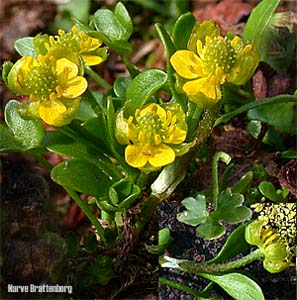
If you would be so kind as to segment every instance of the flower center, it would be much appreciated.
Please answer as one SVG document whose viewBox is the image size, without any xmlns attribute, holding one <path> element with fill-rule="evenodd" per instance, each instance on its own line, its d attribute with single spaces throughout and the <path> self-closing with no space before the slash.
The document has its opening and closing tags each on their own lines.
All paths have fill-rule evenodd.
<svg viewBox="0 0 297 300">
<path fill-rule="evenodd" d="M 231 69 L 235 63 L 236 59 L 236 55 L 235 51 L 231 45 L 230 41 L 221 37 L 216 37 L 208 41 L 205 51 L 204 55 L 204 59 L 206 67 L 206 72 L 214 73 L 218 67 L 222 67 L 221 68 L 225 74 L 230 72 Z"/>
<path fill-rule="evenodd" d="M 160 138 L 160 134 L 162 127 L 162 122 L 158 114 L 157 114 L 153 111 L 149 111 L 151 112 L 148 112 L 144 115 L 138 117 L 138 126 L 140 130 L 140 139 L 145 143 L 154 144 L 158 144 L 161 142 Z"/>
<path fill-rule="evenodd" d="M 77 52 L 81 49 L 79 49 L 79 44 L 80 40 L 78 35 L 75 35 L 71 33 L 67 33 L 59 36 L 59 37 L 56 41 L 57 45 L 58 45 L 64 48 L 64 47 L 68 49 L 73 52 Z"/>
<path fill-rule="evenodd" d="M 48 95 L 52 92 L 53 92 L 57 84 L 57 80 L 55 76 L 52 71 L 51 65 L 42 65 L 40 66 L 35 66 L 28 72 L 27 77 L 24 82 L 24 85 L 25 89 L 29 90 L 30 92 L 33 96 L 37 96 L 40 98 L 48 98 Z"/>
</svg>

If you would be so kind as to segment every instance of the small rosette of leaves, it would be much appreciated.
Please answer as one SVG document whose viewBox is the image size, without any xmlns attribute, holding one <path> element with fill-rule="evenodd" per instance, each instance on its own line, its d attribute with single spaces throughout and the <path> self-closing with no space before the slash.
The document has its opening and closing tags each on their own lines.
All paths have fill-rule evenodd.
<svg viewBox="0 0 297 300">
<path fill-rule="evenodd" d="M 176 216 L 179 221 L 192 226 L 197 226 L 196 231 L 197 235 L 201 236 L 206 239 L 213 239 L 222 236 L 226 230 L 225 226 L 220 223 L 223 221 L 230 223 L 238 223 L 247 219 L 251 216 L 251 210 L 244 206 L 242 206 L 244 198 L 241 194 L 231 192 L 231 189 L 226 189 L 225 191 L 221 192 L 218 198 L 217 209 L 210 212 L 207 210 L 207 206 L 205 196 L 200 194 L 195 198 L 191 197 L 185 198 L 182 202 L 186 209 Z"/>
</svg>

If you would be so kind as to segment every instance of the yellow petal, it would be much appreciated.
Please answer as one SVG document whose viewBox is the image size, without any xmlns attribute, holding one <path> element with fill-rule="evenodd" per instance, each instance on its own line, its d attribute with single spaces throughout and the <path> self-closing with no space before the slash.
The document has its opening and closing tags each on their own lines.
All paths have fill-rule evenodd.
<svg viewBox="0 0 297 300">
<path fill-rule="evenodd" d="M 76 114 L 80 104 L 80 98 L 75 98 L 77 99 L 66 100 L 68 99 L 59 99 L 62 101 L 52 101 L 42 102 L 40 105 L 39 110 L 39 114 L 40 116 L 47 124 L 59 127 L 59 126 L 63 126 L 71 122 Z"/>
<path fill-rule="evenodd" d="M 59 80 L 63 81 L 68 79 L 66 78 L 72 78 L 78 75 L 78 67 L 76 64 L 69 60 L 65 58 L 61 58 L 56 61 L 56 69 L 55 69 L 57 77 L 58 77 L 58 82 Z"/>
<path fill-rule="evenodd" d="M 56 125 L 56 120 L 59 119 L 60 115 L 66 112 L 67 109 L 65 105 L 62 103 L 58 101 L 43 101 L 45 102 L 41 102 L 39 108 L 39 114 L 42 120 L 43 119 L 47 124 L 52 125 Z"/>
<path fill-rule="evenodd" d="M 175 127 L 173 131 L 169 136 L 167 140 L 165 140 L 166 143 L 175 144 L 179 144 L 183 143 L 186 137 L 187 133 L 187 131 L 179 128 Z"/>
<path fill-rule="evenodd" d="M 187 79 L 194 79 L 202 76 L 202 71 L 203 63 L 201 59 L 194 52 L 187 50 L 178 50 L 171 56 L 170 61 L 177 74 Z"/>
<path fill-rule="evenodd" d="M 140 117 L 147 115 L 147 114 L 153 112 L 157 114 L 162 122 L 165 122 L 166 118 L 167 117 L 166 112 L 161 106 L 154 103 L 147 105 L 146 107 L 139 111 L 139 116 L 142 116 Z"/>
<path fill-rule="evenodd" d="M 203 94 L 207 97 L 213 99 L 219 100 L 221 97 L 220 87 L 217 83 L 215 79 L 216 78 L 203 77 L 205 78 L 202 78 L 186 82 L 183 86 L 183 91 L 184 89 L 185 93 L 191 97 L 193 97 L 199 93 Z"/>
<path fill-rule="evenodd" d="M 63 94 L 62 92 L 63 97 L 68 98 L 75 98 L 81 95 L 86 91 L 87 87 L 88 84 L 86 79 L 85 78 L 81 76 L 78 76 L 74 78 L 70 80 L 69 79 L 63 87 L 62 85 L 63 90 Z"/>
<path fill-rule="evenodd" d="M 153 149 L 153 156 L 149 157 L 148 160 L 151 165 L 156 168 L 164 166 L 171 163 L 175 160 L 175 154 L 174 150 L 170 147 L 164 144 L 159 144 L 161 145 L 154 146 Z"/>
<path fill-rule="evenodd" d="M 148 160 L 148 156 L 144 155 L 147 153 L 143 153 L 143 145 L 139 144 L 134 144 L 136 145 L 128 145 L 125 150 L 125 159 L 128 164 L 135 168 L 141 168 L 145 166 Z"/>
<path fill-rule="evenodd" d="M 103 60 L 102 57 L 95 55 L 84 54 L 80 55 L 82 56 L 84 63 L 87 66 L 91 66 L 96 65 L 102 63 Z"/>
</svg>

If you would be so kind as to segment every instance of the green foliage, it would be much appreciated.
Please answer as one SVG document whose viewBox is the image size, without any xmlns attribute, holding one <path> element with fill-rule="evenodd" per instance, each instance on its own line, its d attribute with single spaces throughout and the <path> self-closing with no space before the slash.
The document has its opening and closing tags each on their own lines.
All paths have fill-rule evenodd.
<svg viewBox="0 0 297 300">
<path fill-rule="evenodd" d="M 248 219 L 251 215 L 251 211 L 246 207 L 242 206 L 244 198 L 241 194 L 231 192 L 231 189 L 227 189 L 221 193 L 218 198 L 218 204 L 217 209 L 209 213 L 206 208 L 206 203 L 204 195 L 199 195 L 195 198 L 187 198 L 181 202 L 187 209 L 177 215 L 177 219 L 181 222 L 194 226 L 200 225 L 196 229 L 197 234 L 206 239 L 218 238 L 224 234 L 226 229 L 220 222 L 223 221 L 230 223 L 237 223 Z"/>
<path fill-rule="evenodd" d="M 115 7 L 114 12 L 108 9 L 101 9 L 97 11 L 94 15 L 94 22 L 97 32 L 92 34 L 96 36 L 103 40 L 105 44 L 113 48 L 120 53 L 123 54 L 132 50 L 131 45 L 127 42 L 131 35 L 133 31 L 133 24 L 128 12 L 125 7 L 120 1 Z"/>
<path fill-rule="evenodd" d="M 272 201 L 275 201 L 280 202 L 285 200 L 288 195 L 289 191 L 290 190 L 288 190 L 284 188 L 276 190 L 276 189 L 274 186 L 271 182 L 263 181 L 259 184 L 259 190 L 263 196 Z"/>
<path fill-rule="evenodd" d="M 206 209 L 206 203 L 205 196 L 203 195 L 198 195 L 196 198 L 190 197 L 184 199 L 181 203 L 185 206 L 186 210 L 178 214 L 177 217 L 178 221 L 189 225 L 196 226 L 200 224 L 206 220 L 209 215 L 208 211 Z"/>
<path fill-rule="evenodd" d="M 167 77 L 166 73 L 160 70 L 155 69 L 151 69 L 143 72 L 136 76 L 131 82 L 128 87 L 126 91 L 126 95 L 125 96 L 127 101 L 124 107 L 124 112 L 125 116 L 133 116 L 136 109 L 141 107 L 145 104 L 151 101 L 154 94 L 158 90 L 166 83 Z"/>
<path fill-rule="evenodd" d="M 18 53 L 22 56 L 31 56 L 36 57 L 37 55 L 34 46 L 34 42 L 33 44 L 34 38 L 32 37 L 23 37 L 25 38 L 21 38 L 15 41 L 14 46 L 14 47 Z"/>
<path fill-rule="evenodd" d="M 254 41 L 260 52 L 261 60 L 267 63 L 278 72 L 283 72 L 287 70 L 293 59 L 296 45 L 296 38 L 291 29 L 290 13 L 274 13 L 280 2 L 280 0 L 263 0 L 253 10 L 244 29 L 244 33 L 243 35 L 244 39 Z"/>
<path fill-rule="evenodd" d="M 230 296 L 237 300 L 243 300 L 241 299 L 250 300 L 263 300 L 265 299 L 262 291 L 258 284 L 254 281 L 248 277 L 242 274 L 238 273 L 230 273 L 222 275 L 215 275 L 211 274 L 201 273 L 201 276 L 214 282 L 227 292 Z"/>
<path fill-rule="evenodd" d="M 176 49 L 187 49 L 188 42 L 191 34 L 196 23 L 197 22 L 194 16 L 190 13 L 187 13 L 180 16 L 175 23 L 172 34 L 173 38 L 173 41 Z"/>
<path fill-rule="evenodd" d="M 51 172 L 51 177 L 54 181 L 63 186 L 74 190 L 80 192 L 99 197 L 106 195 L 108 193 L 109 189 L 113 182 L 101 169 L 97 167 L 93 164 L 81 159 L 74 159 L 67 161 L 65 161 L 54 167 Z"/>
<path fill-rule="evenodd" d="M 5 126 L 1 124 L 0 125 L 0 138 L 1 136 L 0 143 L 0 150 L 1 152 L 12 151 L 21 152 L 23 149 L 22 144 L 16 140 L 12 132 Z"/>
<path fill-rule="evenodd" d="M 77 266 L 76 271 L 76 279 L 79 287 L 88 287 L 92 285 L 97 284 L 104 286 L 106 286 L 110 280 L 116 276 L 115 272 L 113 268 L 111 258 L 107 256 L 103 255 L 96 258 L 92 261 L 87 263 L 83 263 Z"/>
<path fill-rule="evenodd" d="M 243 39 L 253 41 L 256 45 L 260 52 L 261 60 L 265 58 L 263 43 L 263 37 L 275 10 L 279 4 L 280 0 L 263 0 L 253 9 L 251 14 L 245 26 L 243 35 Z"/>
<path fill-rule="evenodd" d="M 2 78 L 6 86 L 8 86 L 8 76 L 11 69 L 13 65 L 13 63 L 9 61 L 6 61 L 2 66 Z"/>
<path fill-rule="evenodd" d="M 279 104 L 275 104 L 254 108 L 249 110 L 247 115 L 249 119 L 254 120 L 258 120 L 266 123 L 289 134 L 297 134 L 297 126 L 296 111 L 295 113 L 296 107 L 296 103 L 283 103 Z"/>
<path fill-rule="evenodd" d="M 254 175 L 252 171 L 249 171 L 243 175 L 232 189 L 232 192 L 237 193 L 243 194 L 248 191 L 248 190 L 252 183 L 254 178 Z"/>
<path fill-rule="evenodd" d="M 8 127 L 11 131 L 13 135 L 15 140 L 21 145 L 24 150 L 27 150 L 39 147 L 42 143 L 45 135 L 45 131 L 42 125 L 39 120 L 33 119 L 29 119 L 22 115 L 22 110 L 23 104 L 15 100 L 10 100 L 7 104 L 5 108 L 5 120 Z M 5 131 L 4 136 L 9 144 L 3 147 L 9 149 L 14 143 L 17 147 L 16 143 L 8 141 L 9 133 L 3 129 Z"/>
<path fill-rule="evenodd" d="M 246 224 L 242 224 L 237 227 L 237 228 L 233 230 L 227 238 L 224 244 L 217 255 L 213 258 L 205 262 L 208 263 L 216 263 L 228 260 L 229 259 L 234 257 L 239 254 L 244 252 L 248 248 L 248 244 L 245 239 L 245 232 Z"/>
</svg>

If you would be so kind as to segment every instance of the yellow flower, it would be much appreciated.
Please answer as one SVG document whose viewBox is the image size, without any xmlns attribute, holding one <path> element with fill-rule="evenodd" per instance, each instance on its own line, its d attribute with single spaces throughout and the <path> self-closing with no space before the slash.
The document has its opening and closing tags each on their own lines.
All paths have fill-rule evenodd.
<svg viewBox="0 0 297 300">
<path fill-rule="evenodd" d="M 187 134 L 187 126 L 184 113 L 178 104 L 165 104 L 161 106 L 157 104 L 153 103 L 148 105 L 141 109 L 137 109 L 134 117 L 130 116 L 127 120 L 123 119 L 122 113 L 118 115 L 116 138 L 121 143 L 129 143 L 125 150 L 125 159 L 129 165 L 136 168 L 145 169 L 157 169 L 173 162 L 177 154 L 175 150 L 175 145 L 179 145 L 183 143 Z"/>
<path fill-rule="evenodd" d="M 8 85 L 10 89 L 17 93 L 30 96 L 30 101 L 27 107 L 27 113 L 35 117 L 40 117 L 48 124 L 56 126 L 62 126 L 70 122 L 73 118 L 78 109 L 80 101 L 80 96 L 84 93 L 87 88 L 87 82 L 85 78 L 79 75 L 79 69 L 77 65 L 65 58 L 56 59 L 54 56 L 45 56 L 39 55 L 37 60 L 30 56 L 26 56 L 17 61 L 11 70 L 8 76 Z"/>
<path fill-rule="evenodd" d="M 49 52 L 52 51 L 56 52 L 62 49 L 65 52 L 69 51 L 73 52 L 77 54 L 81 57 L 83 61 L 86 66 L 90 66 L 97 65 L 103 62 L 107 57 L 107 50 L 105 47 L 101 47 L 102 41 L 96 38 L 91 37 L 81 30 L 79 33 L 77 26 L 74 26 L 70 32 L 66 33 L 62 30 L 58 30 L 58 34 L 56 37 L 50 36 L 48 42 L 44 44 L 46 48 Z"/>
<path fill-rule="evenodd" d="M 255 211 L 259 213 L 258 220 L 254 221 L 246 227 L 245 238 L 248 243 L 259 247 L 264 256 L 263 265 L 266 270 L 272 273 L 280 272 L 281 271 L 292 265 L 292 261 L 295 254 L 296 240 L 296 203 L 290 203 L 268 204 L 259 203 L 251 206 L 255 209 Z"/>
<path fill-rule="evenodd" d="M 170 62 L 177 73 L 181 78 L 178 80 L 183 90 L 189 97 L 189 98 L 200 106 L 211 105 L 216 103 L 222 98 L 221 85 L 228 82 L 238 85 L 244 84 L 253 74 L 259 62 L 259 56 L 257 51 L 251 43 L 245 45 L 238 36 L 234 36 L 228 35 L 225 37 L 220 36 L 217 29 L 212 21 L 205 21 L 195 27 L 188 44 L 188 49 L 176 51 L 170 58 Z"/>
</svg>

